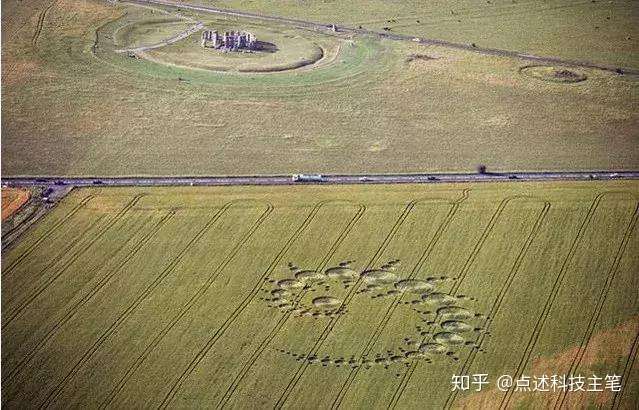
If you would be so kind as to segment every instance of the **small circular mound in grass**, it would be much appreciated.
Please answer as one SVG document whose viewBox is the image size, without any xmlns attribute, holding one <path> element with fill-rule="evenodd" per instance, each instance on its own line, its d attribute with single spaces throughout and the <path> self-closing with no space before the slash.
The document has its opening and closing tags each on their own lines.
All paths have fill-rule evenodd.
<svg viewBox="0 0 639 410">
<path fill-rule="evenodd" d="M 433 336 L 433 341 L 434 339 L 437 343 L 444 344 L 461 344 L 465 342 L 465 339 L 461 336 L 455 333 L 451 332 L 440 332 Z"/>
<path fill-rule="evenodd" d="M 446 353 L 447 349 L 443 344 L 439 343 L 435 343 L 429 342 L 431 343 L 424 343 L 420 345 L 419 350 L 422 353 L 441 354 Z"/>
<path fill-rule="evenodd" d="M 284 289 L 274 289 L 276 290 L 272 290 L 271 293 L 274 298 L 283 298 L 291 296 L 291 293 L 288 291 Z"/>
<path fill-rule="evenodd" d="M 368 270 L 364 272 L 361 275 L 367 284 L 375 285 L 380 284 L 388 284 L 396 282 L 398 278 L 394 273 L 384 270 Z"/>
<path fill-rule="evenodd" d="M 422 295 L 423 302 L 432 305 L 449 305 L 453 304 L 457 302 L 456 298 L 455 298 L 448 294 L 438 292 Z"/>
<path fill-rule="evenodd" d="M 473 329 L 473 327 L 466 323 L 461 321 L 451 320 L 442 323 L 441 326 L 443 330 L 451 332 L 465 332 L 469 331 Z"/>
<path fill-rule="evenodd" d="M 303 287 L 303 283 L 301 281 L 294 279 L 285 279 L 277 282 L 277 284 L 280 288 L 285 289 L 292 289 L 299 288 Z"/>
<path fill-rule="evenodd" d="M 360 274 L 356 271 L 347 267 L 340 266 L 340 267 L 329 268 L 325 272 L 329 278 L 345 280 L 348 279 L 356 279 Z"/>
<path fill-rule="evenodd" d="M 469 319 L 473 317 L 473 313 L 464 308 L 456 306 L 447 306 L 441 308 L 437 310 L 437 314 L 446 320 L 460 320 Z"/>
<path fill-rule="evenodd" d="M 424 294 L 430 292 L 433 288 L 433 286 L 425 281 L 407 279 L 409 280 L 403 280 L 395 283 L 395 288 L 400 292 L 405 293 L 409 293 Z"/>
<path fill-rule="evenodd" d="M 331 308 L 336 307 L 341 305 L 342 301 L 339 299 L 333 297 L 327 296 L 322 296 L 316 298 L 312 300 L 312 303 L 315 307 L 320 308 Z"/>
<path fill-rule="evenodd" d="M 520 68 L 521 73 L 527 76 L 546 81 L 557 83 L 575 83 L 585 81 L 587 76 L 571 67 L 557 66 L 550 66 L 532 65 Z"/>
<path fill-rule="evenodd" d="M 327 278 L 321 273 L 316 271 L 310 270 L 304 270 L 296 273 L 295 276 L 296 279 L 302 282 L 311 283 L 319 282 Z"/>
</svg>

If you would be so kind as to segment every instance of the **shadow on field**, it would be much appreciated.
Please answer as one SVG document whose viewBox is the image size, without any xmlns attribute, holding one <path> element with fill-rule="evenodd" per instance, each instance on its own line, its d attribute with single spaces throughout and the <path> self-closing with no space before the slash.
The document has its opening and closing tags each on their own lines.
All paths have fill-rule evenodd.
<svg viewBox="0 0 639 410">
<path fill-rule="evenodd" d="M 254 50 L 263 52 L 272 53 L 279 51 L 279 50 L 275 44 L 257 40 L 259 41 L 256 41 L 254 46 Z"/>
</svg>

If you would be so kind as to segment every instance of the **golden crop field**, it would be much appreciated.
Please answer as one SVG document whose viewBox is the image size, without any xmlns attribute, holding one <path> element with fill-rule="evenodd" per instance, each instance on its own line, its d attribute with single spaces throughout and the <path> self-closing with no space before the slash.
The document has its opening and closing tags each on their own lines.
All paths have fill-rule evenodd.
<svg viewBox="0 0 639 410">
<path fill-rule="evenodd" d="M 639 304 L 636 293 L 639 283 L 639 184 L 635 181 L 329 186 L 76 189 L 2 258 L 2 404 L 8 408 L 47 407 L 61 408 L 220 407 L 249 408 L 421 408 L 462 407 L 475 408 L 559 406 L 632 408 L 639 399 Z M 536 376 L 551 374 L 620 375 L 619 391 L 583 392 L 500 392 L 493 383 L 498 375 Z M 452 375 L 487 373 L 491 382 L 482 392 L 451 390 Z"/>
</svg>

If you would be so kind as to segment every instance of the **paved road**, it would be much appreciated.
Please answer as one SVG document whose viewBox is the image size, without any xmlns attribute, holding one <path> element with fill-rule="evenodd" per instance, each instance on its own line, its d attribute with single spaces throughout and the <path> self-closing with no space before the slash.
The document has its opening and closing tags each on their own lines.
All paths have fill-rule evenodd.
<svg viewBox="0 0 639 410">
<path fill-rule="evenodd" d="M 413 36 L 355 28 L 340 25 L 338 28 L 340 32 L 369 35 L 401 41 L 413 41 L 420 44 L 429 45 L 434 45 L 474 52 L 487 55 L 515 58 L 542 64 L 554 64 L 586 68 L 591 68 L 615 72 L 621 74 L 639 75 L 639 69 L 629 68 L 610 65 L 564 59 L 553 57 L 531 55 L 523 52 L 474 46 L 470 44 L 458 43 L 435 39 L 419 38 Z M 317 30 L 330 30 L 330 22 L 322 23 L 301 20 L 276 16 L 272 16 L 200 5 L 183 2 L 176 2 L 165 0 L 125 0 L 129 3 L 153 4 L 189 10 L 215 14 L 280 22 Z"/>
<path fill-rule="evenodd" d="M 314 184 L 326 185 L 337 184 L 381 184 L 462 182 L 529 181 L 593 180 L 628 179 L 639 179 L 639 171 L 594 171 L 592 172 L 536 172 L 490 173 L 483 174 L 471 173 L 415 174 L 345 175 L 324 175 L 322 182 L 296 182 L 288 175 L 262 176 L 230 176 L 208 177 L 138 177 L 96 178 L 36 177 L 8 177 L 1 180 L 3 185 L 23 187 L 34 186 L 59 185 L 67 185 L 79 187 L 94 186 L 218 186 L 241 185 L 291 185 Z"/>
</svg>

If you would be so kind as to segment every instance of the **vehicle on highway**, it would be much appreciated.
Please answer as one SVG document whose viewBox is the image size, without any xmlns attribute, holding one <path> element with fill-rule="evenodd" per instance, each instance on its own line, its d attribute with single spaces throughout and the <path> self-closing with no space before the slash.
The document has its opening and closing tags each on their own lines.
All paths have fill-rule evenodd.
<svg viewBox="0 0 639 410">
<path fill-rule="evenodd" d="M 292 177 L 292 181 L 295 182 L 321 182 L 325 180 L 324 176 L 321 174 L 294 174 Z"/>
</svg>

